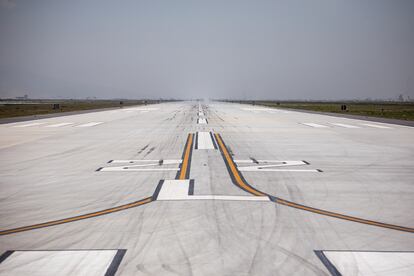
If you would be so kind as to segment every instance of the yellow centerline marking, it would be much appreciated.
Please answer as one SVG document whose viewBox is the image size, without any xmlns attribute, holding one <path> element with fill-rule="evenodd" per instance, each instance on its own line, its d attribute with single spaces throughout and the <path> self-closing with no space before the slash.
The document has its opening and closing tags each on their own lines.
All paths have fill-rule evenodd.
<svg viewBox="0 0 414 276">
<path fill-rule="evenodd" d="M 120 211 L 149 203 L 153 201 L 152 197 L 148 197 L 138 201 L 123 205 L 95 212 L 68 218 L 37 224 L 6 230 L 0 231 L 0 236 L 15 233 L 36 229 L 46 227 L 77 221 L 85 219 L 99 216 Z"/>
<path fill-rule="evenodd" d="M 254 195 L 259 196 L 266 196 L 268 195 L 255 189 L 246 183 L 242 178 L 235 164 L 222 140 L 221 136 L 219 134 L 215 134 L 216 139 L 225 158 L 233 176 L 235 181 L 236 181 L 238 186 L 239 186 L 244 190 Z"/>
<path fill-rule="evenodd" d="M 278 198 L 275 202 L 276 203 L 287 206 L 319 214 L 323 215 L 337 218 L 350 221 L 366 224 L 390 229 L 397 230 L 414 233 L 414 228 L 412 228 L 401 226 L 390 224 L 374 221 L 350 216 L 319 209 L 299 204 L 281 199 Z"/>
<path fill-rule="evenodd" d="M 355 222 L 396 230 L 414 233 L 414 228 L 405 227 L 396 225 L 379 222 L 341 214 L 315 208 L 288 201 L 280 198 L 270 196 L 252 187 L 246 182 L 237 168 L 222 139 L 219 134 L 214 134 L 226 162 L 230 170 L 233 179 L 240 188 L 256 196 L 268 196 L 273 201 L 278 204 L 319 214 Z M 120 211 L 149 203 L 153 201 L 153 197 L 148 197 L 141 200 L 115 207 L 95 212 L 77 216 L 38 224 L 0 231 L 0 236 L 15 233 L 31 230 L 82 220 Z M 183 160 L 179 177 L 180 180 L 186 179 L 194 136 L 194 134 L 189 134 L 188 137 Z"/>
<path fill-rule="evenodd" d="M 220 135 L 218 134 L 214 134 L 227 164 L 234 179 L 237 183 L 239 187 L 248 192 L 254 195 L 269 196 L 274 203 L 294 208 L 327 216 L 336 218 L 360 223 L 379 227 L 402 231 L 407 232 L 414 233 L 414 228 L 412 228 L 390 224 L 375 221 L 354 217 L 333 212 L 319 209 L 303 205 L 276 197 L 270 196 L 262 192 L 255 189 L 248 184 L 241 175 L 227 149 Z"/>
<path fill-rule="evenodd" d="M 182 164 L 178 179 L 181 180 L 182 180 L 186 179 L 187 171 L 188 171 L 190 155 L 193 143 L 193 140 L 194 134 L 189 134 L 188 136 L 185 150 Z"/>
<path fill-rule="evenodd" d="M 107 209 L 91 213 L 86 214 L 53 221 L 26 226 L 5 230 L 0 231 L 0 236 L 15 233 L 31 230 L 62 224 L 81 220 L 95 217 L 112 213 L 135 207 L 149 203 L 154 201 L 152 197 L 148 197 L 141 200 Z M 192 147 L 194 134 L 189 134 L 187 140 L 187 144 L 185 149 L 184 156 L 179 177 L 179 179 L 185 179 L 188 169 L 190 160 L 189 162 Z"/>
</svg>

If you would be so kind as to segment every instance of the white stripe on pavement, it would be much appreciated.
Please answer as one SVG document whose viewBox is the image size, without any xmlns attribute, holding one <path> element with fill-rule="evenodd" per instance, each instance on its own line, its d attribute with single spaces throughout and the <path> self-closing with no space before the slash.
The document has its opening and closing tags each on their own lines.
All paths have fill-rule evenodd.
<svg viewBox="0 0 414 276">
<path fill-rule="evenodd" d="M 375 124 L 364 124 L 366 123 L 360 125 L 362 125 L 371 127 L 375 128 L 386 129 L 391 129 L 391 127 L 384 126 Z"/>
<path fill-rule="evenodd" d="M 21 128 L 25 127 L 38 126 L 46 123 L 43 122 L 41 123 L 31 123 L 23 125 L 20 125 L 14 126 L 12 127 Z"/>
<path fill-rule="evenodd" d="M 198 119 L 197 123 L 200 124 L 207 124 L 207 120 L 204 118 L 198 118 Z"/>
<path fill-rule="evenodd" d="M 324 125 L 313 123 L 303 123 L 301 124 L 316 128 L 327 128 L 329 127 Z"/>
<path fill-rule="evenodd" d="M 211 138 L 210 132 L 198 132 L 197 135 L 197 149 L 215 149 L 214 146 L 213 142 Z"/>
<path fill-rule="evenodd" d="M 58 124 L 54 124 L 46 126 L 46 127 L 51 128 L 53 128 L 65 126 L 70 125 L 75 123 L 56 123 Z"/>
<path fill-rule="evenodd" d="M 360 128 L 360 127 L 352 125 L 345 124 L 339 123 L 330 123 L 333 125 L 342 127 L 347 128 L 353 128 L 355 129 Z"/>
<path fill-rule="evenodd" d="M 79 125 L 76 127 L 90 127 L 98 125 L 104 123 L 102 122 L 89 122 L 91 123 L 81 124 L 83 125 Z"/>
</svg>

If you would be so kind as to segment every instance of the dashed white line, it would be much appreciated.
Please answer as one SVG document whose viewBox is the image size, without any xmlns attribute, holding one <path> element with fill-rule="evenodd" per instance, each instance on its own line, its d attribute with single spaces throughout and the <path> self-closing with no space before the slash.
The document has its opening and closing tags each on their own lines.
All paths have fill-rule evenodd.
<svg viewBox="0 0 414 276">
<path fill-rule="evenodd" d="M 264 108 L 241 108 L 242 110 L 249 111 L 272 111 L 272 109 Z"/>
<path fill-rule="evenodd" d="M 287 114 L 292 112 L 289 111 L 279 110 L 275 109 L 275 110 L 268 111 L 268 113 L 275 114 L 276 113 L 281 114 L 279 113 L 283 113 Z"/>
<path fill-rule="evenodd" d="M 44 122 L 40 123 L 31 123 L 22 125 L 12 126 L 18 128 L 28 127 L 37 126 L 45 124 Z"/>
<path fill-rule="evenodd" d="M 79 125 L 76 127 L 90 127 L 98 125 L 104 123 L 102 122 L 90 122 L 88 123 Z"/>
<path fill-rule="evenodd" d="M 75 123 L 56 123 L 58 124 L 54 124 L 46 126 L 46 127 L 51 128 L 55 128 L 59 127 L 66 126 L 74 124 Z"/>
<path fill-rule="evenodd" d="M 365 124 L 360 124 L 362 125 L 375 128 L 386 129 L 391 129 L 391 127 L 383 126 L 384 125 L 370 124 L 363 123 Z"/>
<path fill-rule="evenodd" d="M 333 125 L 342 127 L 346 128 L 350 128 L 351 130 L 351 128 L 355 129 L 360 128 L 360 127 L 352 125 L 345 124 L 339 123 L 330 123 Z"/>
<path fill-rule="evenodd" d="M 158 110 L 158 108 L 128 108 L 126 109 L 121 109 L 121 111 L 128 112 L 141 112 L 145 111 L 146 112 Z"/>
<path fill-rule="evenodd" d="M 313 123 L 303 123 L 301 124 L 316 128 L 327 128 L 329 127 L 324 125 Z"/>
</svg>

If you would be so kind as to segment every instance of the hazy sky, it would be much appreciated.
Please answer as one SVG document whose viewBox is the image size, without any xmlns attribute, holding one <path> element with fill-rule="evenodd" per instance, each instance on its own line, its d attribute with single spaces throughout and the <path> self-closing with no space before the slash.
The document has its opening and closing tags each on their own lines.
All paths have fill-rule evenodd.
<svg viewBox="0 0 414 276">
<path fill-rule="evenodd" d="M 75 98 L 93 97 L 104 98 L 124 97 L 129 98 L 149 98 L 170 97 L 185 98 L 308 99 L 394 98 L 401 93 L 414 98 L 414 1 L 384 0 L 305 0 L 301 1 L 253 0 L 249 1 L 209 0 L 204 1 L 156 0 L 141 1 L 137 0 L 21 0 L 14 1 L 0 0 L 0 97 L 11 97 L 27 94 L 32 97 Z"/>
</svg>

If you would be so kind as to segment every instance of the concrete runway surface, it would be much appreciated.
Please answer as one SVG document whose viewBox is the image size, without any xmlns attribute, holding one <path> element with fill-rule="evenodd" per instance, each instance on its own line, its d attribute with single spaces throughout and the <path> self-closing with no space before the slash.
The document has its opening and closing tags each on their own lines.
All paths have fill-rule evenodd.
<svg viewBox="0 0 414 276">
<path fill-rule="evenodd" d="M 175 102 L 4 124 L 0 125 L 0 275 L 303 275 L 413 275 L 414 265 L 414 128 L 410 127 L 254 106 L 215 102 Z"/>
</svg>

